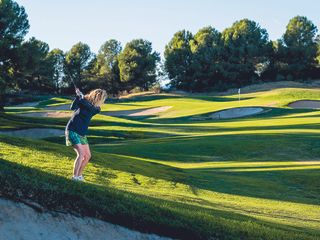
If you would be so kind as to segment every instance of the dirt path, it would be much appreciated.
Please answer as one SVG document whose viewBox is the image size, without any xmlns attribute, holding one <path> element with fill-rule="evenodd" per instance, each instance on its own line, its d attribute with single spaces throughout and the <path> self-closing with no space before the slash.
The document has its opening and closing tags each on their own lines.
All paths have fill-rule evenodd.
<svg viewBox="0 0 320 240">
<path fill-rule="evenodd" d="M 0 134 L 16 137 L 26 137 L 30 138 L 39 139 L 49 137 L 60 136 L 64 135 L 64 130 L 47 128 L 33 128 L 29 129 L 18 130 L 6 131 L 0 131 Z"/>
<path fill-rule="evenodd" d="M 170 239 L 151 234 L 146 234 L 135 231 L 116 225 L 110 223 L 87 217 L 80 218 L 72 215 L 53 212 L 41 213 L 37 212 L 32 208 L 22 203 L 13 202 L 13 201 L 0 198 L 0 239 L 12 240 L 21 239 L 25 239 L 40 240 L 44 239 L 49 240 L 89 240 L 93 239 L 100 240 L 139 240 L 163 240 Z"/>
</svg>

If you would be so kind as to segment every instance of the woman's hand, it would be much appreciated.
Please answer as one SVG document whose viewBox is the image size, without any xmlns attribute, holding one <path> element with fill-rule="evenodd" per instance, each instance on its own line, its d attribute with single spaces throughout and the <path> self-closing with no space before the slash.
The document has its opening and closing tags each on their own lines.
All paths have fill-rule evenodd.
<svg viewBox="0 0 320 240">
<path fill-rule="evenodd" d="M 75 91 L 76 91 L 76 95 L 80 97 L 81 98 L 85 97 L 84 96 L 80 90 L 78 89 L 80 88 L 76 88 Z"/>
</svg>

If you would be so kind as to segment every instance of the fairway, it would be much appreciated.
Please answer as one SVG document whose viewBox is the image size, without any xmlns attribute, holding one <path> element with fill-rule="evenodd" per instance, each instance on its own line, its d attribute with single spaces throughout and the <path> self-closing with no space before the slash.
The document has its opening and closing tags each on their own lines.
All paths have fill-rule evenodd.
<svg viewBox="0 0 320 240">
<path fill-rule="evenodd" d="M 167 236 L 189 239 L 201 238 L 236 239 L 320 239 L 320 164 L 319 119 L 320 111 L 315 109 L 295 109 L 287 107 L 289 103 L 299 100 L 320 100 L 320 90 L 305 88 L 278 88 L 244 93 L 239 102 L 237 94 L 157 94 L 127 98 L 114 103 L 108 103 L 103 106 L 103 113 L 121 111 L 156 108 L 167 106 L 171 107 L 154 115 L 132 116 L 109 116 L 102 114 L 95 117 L 90 128 L 89 139 L 93 153 L 93 158 L 85 171 L 86 183 L 74 183 L 69 180 L 73 162 L 73 150 L 64 146 L 64 136 L 48 137 L 42 140 L 21 139 L 0 135 L 1 156 L 0 181 L 8 192 L 2 190 L 3 195 L 14 196 L 18 194 L 10 188 L 16 187 L 22 191 L 22 195 L 53 209 L 62 208 L 119 224 L 142 231 L 153 232 Z M 70 100 L 64 97 L 41 102 L 34 107 L 6 107 L 6 113 L 1 115 L 1 131 L 36 128 L 53 128 L 63 130 L 67 118 L 58 119 L 21 117 L 20 113 L 46 111 L 47 107 L 69 104 Z M 256 115 L 231 119 L 212 119 L 208 118 L 213 112 L 238 107 L 262 107 L 264 111 Z M 22 186 L 30 188 L 32 193 L 22 190 Z M 40 192 L 49 198 L 49 202 L 40 196 Z M 66 204 L 76 198 L 74 205 Z M 81 197 L 76 191 L 82 192 Z M 25 175 L 22 179 L 20 173 Z"/>
</svg>

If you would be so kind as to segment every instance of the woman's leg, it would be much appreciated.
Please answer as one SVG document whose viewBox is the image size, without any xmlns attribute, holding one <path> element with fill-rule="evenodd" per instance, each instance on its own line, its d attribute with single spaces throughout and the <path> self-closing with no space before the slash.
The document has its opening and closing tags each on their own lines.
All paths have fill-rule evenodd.
<svg viewBox="0 0 320 240">
<path fill-rule="evenodd" d="M 73 147 L 75 151 L 77 154 L 77 156 L 74 162 L 74 166 L 73 173 L 74 176 L 79 176 L 80 174 L 80 169 L 83 162 L 85 158 L 85 150 L 81 144 L 75 144 L 77 145 L 73 145 Z"/>
<path fill-rule="evenodd" d="M 82 145 L 82 149 L 84 150 L 84 160 L 82 162 L 81 167 L 80 165 L 79 175 L 82 175 L 82 173 L 85 167 L 88 163 L 91 158 L 91 153 L 90 149 L 89 144 L 84 144 L 86 145 Z"/>
</svg>

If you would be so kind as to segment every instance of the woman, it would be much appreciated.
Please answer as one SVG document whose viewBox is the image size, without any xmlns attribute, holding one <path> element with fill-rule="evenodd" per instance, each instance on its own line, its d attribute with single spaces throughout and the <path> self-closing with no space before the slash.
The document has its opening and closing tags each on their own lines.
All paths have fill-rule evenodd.
<svg viewBox="0 0 320 240">
<path fill-rule="evenodd" d="M 76 89 L 76 93 L 77 95 L 71 106 L 71 110 L 75 110 L 73 115 L 67 124 L 65 133 L 66 137 L 66 145 L 73 147 L 77 154 L 74 164 L 73 175 L 72 179 L 76 181 L 84 181 L 82 174 L 85 167 L 91 158 L 91 154 L 87 138 L 86 136 L 87 134 L 89 124 L 92 117 L 100 112 L 100 107 L 104 102 L 107 96 L 106 90 L 98 89 L 92 91 L 88 94 L 84 96 L 79 89 Z"/>
</svg>

